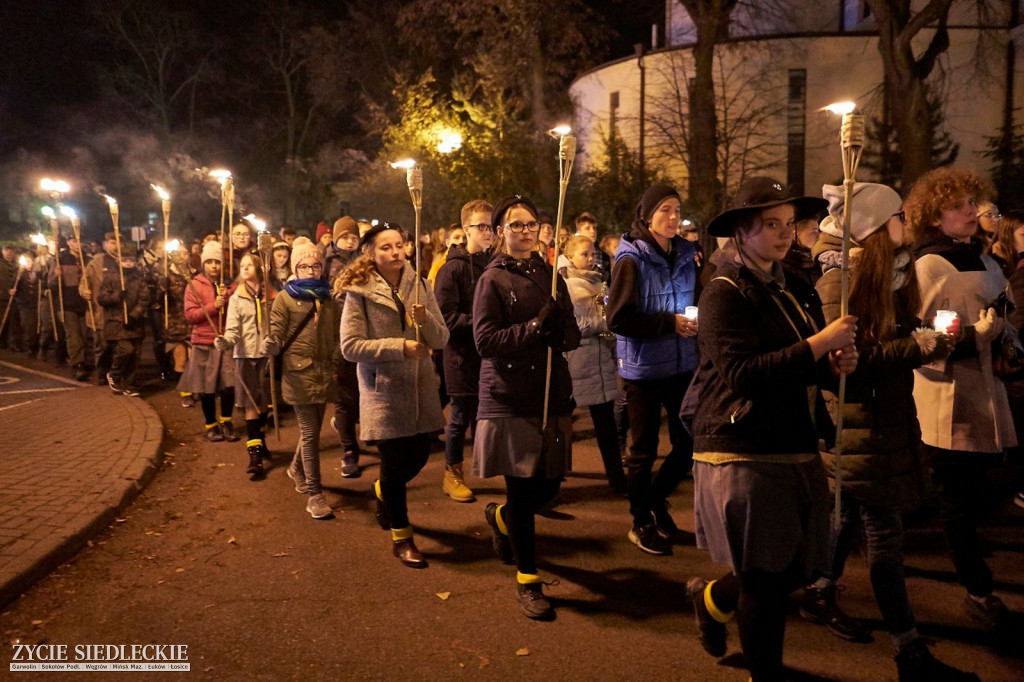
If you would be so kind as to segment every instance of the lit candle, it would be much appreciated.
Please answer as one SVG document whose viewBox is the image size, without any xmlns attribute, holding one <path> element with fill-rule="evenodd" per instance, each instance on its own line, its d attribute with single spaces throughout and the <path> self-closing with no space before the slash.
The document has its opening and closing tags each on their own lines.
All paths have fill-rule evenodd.
<svg viewBox="0 0 1024 682">
<path fill-rule="evenodd" d="M 698 306 L 686 306 L 684 313 L 684 317 L 692 321 L 696 321 L 698 317 Z"/>
<path fill-rule="evenodd" d="M 937 310 L 934 319 L 934 327 L 937 331 L 941 331 L 946 333 L 950 333 L 950 328 L 955 324 L 958 319 L 958 315 L 955 311 L 949 310 Z"/>
</svg>

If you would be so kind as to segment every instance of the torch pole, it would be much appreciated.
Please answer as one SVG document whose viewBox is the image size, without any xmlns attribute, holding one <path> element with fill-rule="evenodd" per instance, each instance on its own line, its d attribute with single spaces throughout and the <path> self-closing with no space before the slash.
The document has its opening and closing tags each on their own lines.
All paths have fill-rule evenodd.
<svg viewBox="0 0 1024 682">
<path fill-rule="evenodd" d="M 164 220 L 164 234 L 163 245 L 164 255 L 163 272 L 165 285 L 164 288 L 164 318 L 165 325 L 164 329 L 166 330 L 169 324 L 169 298 L 166 283 L 169 273 L 168 251 L 167 246 L 169 239 L 169 228 L 170 200 L 162 200 L 162 208 Z"/>
<path fill-rule="evenodd" d="M 555 248 L 551 287 L 551 299 L 555 300 L 557 293 L 559 242 L 558 236 L 563 222 L 565 198 L 576 151 L 576 138 L 569 134 L 560 136 L 559 147 L 559 194 L 554 239 Z M 552 348 L 548 346 L 547 351 L 542 426 L 542 431 L 546 429 L 549 415 L 550 399 L 550 390 L 553 356 Z"/>
<path fill-rule="evenodd" d="M 262 259 L 261 277 L 264 288 L 264 330 L 260 330 L 265 336 L 269 336 L 270 314 L 270 293 L 269 270 L 273 253 L 273 239 L 269 233 L 260 233 L 257 238 L 257 247 L 260 253 L 264 254 Z M 268 358 L 268 365 L 271 394 L 271 408 L 273 417 L 275 436 L 279 442 L 281 438 L 279 425 L 278 410 L 276 400 L 276 372 L 274 362 L 275 358 Z"/>
<path fill-rule="evenodd" d="M 59 307 L 59 321 L 64 325 L 64 305 L 61 270 L 59 260 L 59 231 L 58 220 L 55 216 L 51 221 L 51 227 L 53 232 L 54 246 L 55 251 L 54 256 L 54 265 L 57 283 Z M 56 339 L 56 325 L 54 331 Z"/>
<path fill-rule="evenodd" d="M 15 296 L 11 295 L 9 298 L 5 308 L 2 320 L 0 320 L 0 334 L 2 334 L 4 328 Z M 24 268 L 19 262 L 19 268 L 14 281 L 11 287 L 12 290 L 16 288 L 24 269 Z"/>
<path fill-rule="evenodd" d="M 117 204 L 109 204 L 110 210 L 115 237 L 120 283 L 120 287 L 122 296 L 122 300 L 124 323 L 128 324 L 128 318 L 127 303 L 125 295 L 125 282 L 122 261 L 122 255 L 120 234 L 119 227 L 119 209 Z"/>
<path fill-rule="evenodd" d="M 97 329 L 97 319 L 93 307 L 92 294 L 86 274 L 86 267 L 80 234 L 80 220 L 76 217 L 71 219 L 72 227 L 76 241 L 79 245 L 78 258 L 81 269 L 80 281 L 88 295 L 87 303 L 90 317 L 92 318 L 93 330 Z"/>
<path fill-rule="evenodd" d="M 420 244 L 422 201 L 422 187 L 423 183 L 422 170 L 415 165 L 407 169 L 407 182 L 415 214 L 414 229 L 415 251 L 415 270 L 417 283 L 414 287 L 414 304 L 418 305 L 420 301 L 418 280 L 420 276 L 420 255 L 421 251 Z M 420 334 L 419 325 L 415 325 L 417 343 L 420 341 Z"/>
<path fill-rule="evenodd" d="M 864 139 L 864 122 L 863 115 L 851 112 L 843 115 L 840 140 L 844 175 L 844 194 L 843 231 L 841 254 L 841 272 L 840 317 L 849 315 L 849 253 L 851 237 L 851 219 L 853 212 L 853 198 L 856 173 L 859 165 Z M 836 424 L 835 465 L 835 491 L 833 523 L 835 529 L 840 528 L 841 509 L 843 429 L 846 388 L 846 375 L 840 373 L 838 391 L 838 406 Z"/>
<path fill-rule="evenodd" d="M 228 240 L 227 248 L 229 271 L 229 279 L 234 282 L 233 253 L 234 249 L 231 243 L 231 236 L 234 208 L 234 188 L 233 183 L 229 180 L 227 187 L 228 191 L 227 196 L 227 218 Z M 223 272 L 223 266 L 221 271 Z"/>
</svg>

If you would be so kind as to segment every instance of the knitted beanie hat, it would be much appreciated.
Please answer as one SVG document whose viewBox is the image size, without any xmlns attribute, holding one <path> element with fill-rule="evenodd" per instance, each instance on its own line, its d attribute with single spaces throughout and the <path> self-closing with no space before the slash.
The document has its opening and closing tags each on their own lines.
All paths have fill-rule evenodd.
<svg viewBox="0 0 1024 682">
<path fill-rule="evenodd" d="M 210 241 L 203 245 L 201 256 L 201 262 L 204 263 L 209 260 L 214 260 L 223 262 L 223 250 L 221 244 L 216 241 Z"/>
<path fill-rule="evenodd" d="M 344 235 L 349 234 L 359 237 L 358 223 L 351 217 L 346 215 L 335 221 L 333 228 L 333 241 L 336 242 Z"/>
<path fill-rule="evenodd" d="M 854 183 L 850 231 L 852 239 L 859 242 L 879 229 L 884 229 L 890 218 L 901 210 L 902 200 L 896 191 L 882 183 Z M 829 216 L 821 223 L 820 230 L 838 238 L 842 238 L 845 207 L 845 191 L 843 186 L 824 185 L 822 191 L 823 197 L 829 201 Z"/>
<path fill-rule="evenodd" d="M 667 199 L 673 197 L 681 201 L 678 191 L 671 187 L 666 185 L 653 185 L 646 190 L 637 206 L 636 217 L 648 223 L 649 223 L 659 205 Z"/>
<path fill-rule="evenodd" d="M 322 263 L 322 256 L 319 250 L 314 243 L 305 237 L 298 237 L 293 241 L 290 263 L 292 271 L 296 273 L 296 266 L 302 261 L 306 259 L 313 258 L 318 262 Z"/>
</svg>

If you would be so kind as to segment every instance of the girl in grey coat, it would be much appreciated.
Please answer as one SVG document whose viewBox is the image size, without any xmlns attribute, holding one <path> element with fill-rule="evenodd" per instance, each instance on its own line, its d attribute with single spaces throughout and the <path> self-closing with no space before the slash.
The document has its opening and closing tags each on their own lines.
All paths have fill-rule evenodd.
<svg viewBox="0 0 1024 682">
<path fill-rule="evenodd" d="M 374 485 L 377 501 L 377 520 L 383 529 L 391 531 L 394 555 L 411 568 L 424 568 L 428 563 L 415 545 L 407 511 L 406 484 L 423 469 L 429 454 L 429 437 L 446 426 L 438 395 L 439 382 L 427 351 L 444 348 L 450 336 L 432 292 L 406 261 L 403 235 L 399 227 L 385 223 L 369 230 L 361 240 L 362 253 L 339 277 L 340 286 L 346 293 L 341 328 L 341 350 L 346 360 L 357 363 L 361 438 L 377 445 L 381 458 L 381 478 Z"/>
</svg>

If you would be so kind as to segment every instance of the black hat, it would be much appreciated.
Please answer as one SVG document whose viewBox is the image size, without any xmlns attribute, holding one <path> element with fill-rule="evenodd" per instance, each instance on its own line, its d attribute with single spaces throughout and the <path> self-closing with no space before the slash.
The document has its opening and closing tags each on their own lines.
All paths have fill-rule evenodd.
<svg viewBox="0 0 1024 682">
<path fill-rule="evenodd" d="M 504 198 L 497 203 L 492 212 L 492 223 L 497 227 L 501 227 L 504 223 L 505 214 L 512 208 L 518 205 L 526 207 L 535 217 L 539 216 L 539 212 L 535 204 L 529 199 L 521 195 L 515 194 Z"/>
<path fill-rule="evenodd" d="M 785 185 L 769 177 L 760 176 L 749 178 L 743 181 L 733 199 L 732 208 L 716 216 L 708 225 L 707 232 L 714 237 L 732 237 L 737 218 L 760 210 L 786 204 L 793 204 L 796 214 L 803 216 L 812 215 L 827 208 L 829 203 L 823 198 L 793 195 Z"/>
<path fill-rule="evenodd" d="M 366 231 L 360 240 L 359 244 L 360 250 L 368 245 L 373 243 L 377 235 L 386 230 L 392 229 L 400 232 L 404 239 L 407 233 L 398 223 L 381 222 Z"/>
<path fill-rule="evenodd" d="M 653 185 L 646 190 L 637 206 L 636 213 L 637 218 L 649 223 L 657 207 L 666 199 L 673 197 L 681 201 L 681 198 L 677 190 L 672 187 L 658 184 L 660 185 Z"/>
</svg>

